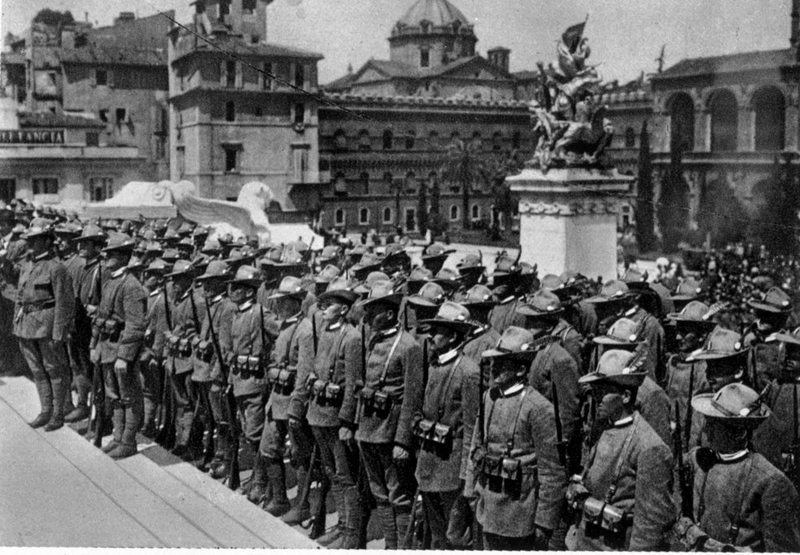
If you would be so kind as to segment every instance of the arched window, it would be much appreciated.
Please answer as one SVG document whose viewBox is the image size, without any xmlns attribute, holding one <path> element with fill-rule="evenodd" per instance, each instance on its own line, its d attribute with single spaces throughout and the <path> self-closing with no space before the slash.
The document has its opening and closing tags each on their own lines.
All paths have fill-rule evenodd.
<svg viewBox="0 0 800 555">
<path fill-rule="evenodd" d="M 417 193 L 417 181 L 415 173 L 410 171 L 406 176 L 406 190 L 408 195 L 413 195 Z"/>
<path fill-rule="evenodd" d="M 695 142 L 694 137 L 695 130 L 694 103 L 692 99 L 688 94 L 683 93 L 679 93 L 670 98 L 669 111 L 671 123 L 671 130 L 670 147 L 672 152 L 679 153 L 694 150 L 694 146 Z"/>
<path fill-rule="evenodd" d="M 416 132 L 413 130 L 409 130 L 406 136 L 405 141 L 405 147 L 407 150 L 411 150 L 415 148 Z"/>
<path fill-rule="evenodd" d="M 450 208 L 450 220 L 453 221 L 458 221 L 459 219 L 459 209 L 458 205 L 451 205 Z"/>
<path fill-rule="evenodd" d="M 346 223 L 346 217 L 344 209 L 340 208 L 335 211 L 335 225 L 338 226 L 344 226 Z"/>
<path fill-rule="evenodd" d="M 334 134 L 334 147 L 338 150 L 343 150 L 347 148 L 347 139 L 345 131 L 341 129 L 337 129 Z"/>
<path fill-rule="evenodd" d="M 783 150 L 785 143 L 785 101 L 782 93 L 776 87 L 766 87 L 756 92 L 753 98 L 753 107 L 755 114 L 755 151 L 770 151 Z"/>
<path fill-rule="evenodd" d="M 634 148 L 636 145 L 636 137 L 634 129 L 632 127 L 628 127 L 625 132 L 625 148 Z"/>
<path fill-rule="evenodd" d="M 737 150 L 738 115 L 738 106 L 735 97 L 732 92 L 726 89 L 720 89 L 712 94 L 710 101 L 711 129 L 711 150 L 715 152 L 731 152 Z"/>
<path fill-rule="evenodd" d="M 359 225 L 369 225 L 370 221 L 370 210 L 367 208 L 360 208 L 359 213 Z"/>
<path fill-rule="evenodd" d="M 500 151 L 502 148 L 502 135 L 500 132 L 496 132 L 493 134 L 492 141 L 492 150 L 495 151 Z"/>
<path fill-rule="evenodd" d="M 344 173 L 339 172 L 335 175 L 334 182 L 334 193 L 338 195 L 347 195 L 347 188 L 346 179 Z"/>
<path fill-rule="evenodd" d="M 481 215 L 480 212 L 480 206 L 477 204 L 473 204 L 471 208 L 471 220 L 476 221 L 480 220 Z"/>
<path fill-rule="evenodd" d="M 382 138 L 382 145 L 384 150 L 391 150 L 393 147 L 393 133 L 389 130 L 384 130 Z"/>
<path fill-rule="evenodd" d="M 383 176 L 383 181 L 385 189 L 384 194 L 392 194 L 396 191 L 393 190 L 393 176 L 391 172 L 386 172 Z"/>
<path fill-rule="evenodd" d="M 369 195 L 369 185 L 370 177 L 368 172 L 364 172 L 360 174 L 359 181 L 362 183 L 363 187 L 363 191 L 365 195 Z"/>
<path fill-rule="evenodd" d="M 382 224 L 389 224 L 393 223 L 393 217 L 392 210 L 390 207 L 386 207 L 383 210 Z"/>
<path fill-rule="evenodd" d="M 427 20 L 423 20 L 420 24 L 422 32 L 423 33 L 428 35 L 431 31 L 432 24 L 431 22 Z"/>
<path fill-rule="evenodd" d="M 371 141 L 369 133 L 367 130 L 361 130 L 359 134 L 359 150 L 363 151 L 367 151 L 371 150 Z"/>
</svg>

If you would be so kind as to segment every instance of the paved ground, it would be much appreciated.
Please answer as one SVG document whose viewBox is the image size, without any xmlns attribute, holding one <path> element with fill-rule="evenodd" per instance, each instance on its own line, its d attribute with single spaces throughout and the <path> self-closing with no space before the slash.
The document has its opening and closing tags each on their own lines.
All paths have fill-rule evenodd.
<svg viewBox="0 0 800 555">
<path fill-rule="evenodd" d="M 0 546 L 73 547 L 314 548 L 319 546 L 299 531 L 287 526 L 199 471 L 155 446 L 140 447 L 140 454 L 120 462 L 113 461 L 68 427 L 49 433 L 32 429 L 25 423 L 34 417 L 39 407 L 35 389 L 29 380 L 17 377 L 0 379 L 0 506 Z"/>
</svg>

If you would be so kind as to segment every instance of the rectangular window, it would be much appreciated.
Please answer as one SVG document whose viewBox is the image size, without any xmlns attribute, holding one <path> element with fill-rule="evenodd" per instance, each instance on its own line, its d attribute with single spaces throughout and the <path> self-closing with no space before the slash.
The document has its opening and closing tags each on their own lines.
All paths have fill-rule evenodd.
<svg viewBox="0 0 800 555">
<path fill-rule="evenodd" d="M 95 147 L 99 146 L 99 133 L 95 132 L 86 132 L 86 147 Z"/>
<path fill-rule="evenodd" d="M 429 67 L 430 61 L 430 53 L 427 48 L 423 48 L 420 52 L 420 66 L 425 68 Z"/>
<path fill-rule="evenodd" d="M 234 172 L 238 170 L 237 161 L 238 163 L 238 149 L 234 147 L 224 147 L 225 157 L 225 172 Z"/>
<path fill-rule="evenodd" d="M 225 83 L 227 87 L 235 87 L 236 83 L 237 65 L 235 61 L 225 61 L 225 76 L 226 80 Z"/>
<path fill-rule="evenodd" d="M 115 112 L 116 118 L 116 123 L 119 125 L 127 122 L 127 112 L 125 108 L 117 108 Z"/>
<path fill-rule="evenodd" d="M 368 225 L 370 222 L 370 212 L 368 208 L 361 208 L 359 211 L 359 224 L 362 225 Z"/>
<path fill-rule="evenodd" d="M 95 69 L 95 84 L 99 86 L 104 86 L 108 85 L 108 72 L 104 69 Z"/>
<path fill-rule="evenodd" d="M 32 182 L 33 184 L 33 195 L 57 195 L 59 188 L 57 178 L 34 178 Z"/>
<path fill-rule="evenodd" d="M 112 197 L 114 193 L 113 187 L 114 181 L 112 178 L 90 178 L 89 185 L 90 201 L 95 202 L 100 202 Z"/>
<path fill-rule="evenodd" d="M 294 82 L 295 86 L 303 88 L 305 85 L 305 65 L 298 63 L 295 66 Z"/>
<path fill-rule="evenodd" d="M 294 125 L 302 125 L 305 120 L 305 104 L 296 104 L 294 110 Z"/>
<path fill-rule="evenodd" d="M 185 146 L 179 146 L 176 148 L 177 158 L 177 167 L 179 176 L 183 177 L 185 173 Z"/>
<path fill-rule="evenodd" d="M 387 207 L 383 209 L 383 223 L 385 224 L 389 224 L 393 223 L 393 220 L 392 209 Z"/>
<path fill-rule="evenodd" d="M 242 0 L 242 10 L 245 15 L 251 15 L 255 12 L 256 8 L 256 0 Z"/>
<path fill-rule="evenodd" d="M 293 154 L 293 183 L 305 183 L 309 164 L 308 162 L 309 150 L 305 148 L 295 148 Z"/>
<path fill-rule="evenodd" d="M 99 119 L 103 122 L 107 123 L 109 121 L 108 117 L 109 113 L 109 109 L 101 109 L 99 112 Z"/>
<path fill-rule="evenodd" d="M 416 231 L 416 210 L 413 208 L 406 208 L 405 213 L 405 227 L 406 231 Z"/>
<path fill-rule="evenodd" d="M 229 122 L 235 121 L 236 112 L 235 107 L 235 103 L 232 101 L 227 101 L 225 107 L 225 120 Z"/>
<path fill-rule="evenodd" d="M 264 62 L 262 68 L 262 72 L 261 76 L 262 80 L 262 90 L 272 90 L 273 86 L 273 82 L 274 68 L 272 62 Z"/>
<path fill-rule="evenodd" d="M 346 221 L 345 212 L 343 209 L 340 208 L 335 211 L 335 225 L 340 226 L 341 226 L 345 225 Z"/>
<path fill-rule="evenodd" d="M 16 197 L 16 179 L 12 178 L 2 178 L 0 181 L 0 200 L 8 203 Z"/>
</svg>

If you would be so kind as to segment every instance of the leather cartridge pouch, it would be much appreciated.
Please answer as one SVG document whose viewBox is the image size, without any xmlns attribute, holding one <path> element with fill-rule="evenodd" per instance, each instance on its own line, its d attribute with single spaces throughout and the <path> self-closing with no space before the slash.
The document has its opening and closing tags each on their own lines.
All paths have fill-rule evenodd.
<svg viewBox="0 0 800 555">
<path fill-rule="evenodd" d="M 124 323 L 112 318 L 109 318 L 104 321 L 100 330 L 101 339 L 111 342 L 118 342 L 121 332 L 124 327 Z"/>
<path fill-rule="evenodd" d="M 152 328 L 148 328 L 145 332 L 143 340 L 144 346 L 149 349 L 153 349 L 155 338 L 155 332 Z"/>
<path fill-rule="evenodd" d="M 416 423 L 412 431 L 413 435 L 416 439 L 420 448 L 427 451 L 430 451 L 430 439 L 435 423 L 434 421 L 426 419 L 419 419 Z"/>
<path fill-rule="evenodd" d="M 281 368 L 276 366 L 268 368 L 267 375 L 267 380 L 270 385 L 274 387 L 278 383 L 278 378 L 281 372 Z"/>
<path fill-rule="evenodd" d="M 339 406 L 343 399 L 344 390 L 340 385 L 328 382 L 325 387 L 324 393 L 326 398 L 331 406 Z"/>
<path fill-rule="evenodd" d="M 169 335 L 168 340 L 168 351 L 171 356 L 178 356 L 178 345 L 180 338 L 174 335 Z"/>
<path fill-rule="evenodd" d="M 195 349 L 195 356 L 201 361 L 205 363 L 210 363 L 213 358 L 214 352 L 213 344 L 208 341 L 200 341 L 197 345 Z"/>
<path fill-rule="evenodd" d="M 500 475 L 502 479 L 502 484 L 503 492 L 513 499 L 518 499 L 521 493 L 522 479 L 522 470 L 520 460 L 512 458 L 503 458 L 500 469 Z"/>
<path fill-rule="evenodd" d="M 380 418 L 384 419 L 388 417 L 393 407 L 393 401 L 391 395 L 384 391 L 376 391 L 374 395 L 373 405 L 375 414 Z"/>
<path fill-rule="evenodd" d="M 191 356 L 192 350 L 192 346 L 189 338 L 181 338 L 178 342 L 178 356 L 182 358 L 187 358 Z"/>
<path fill-rule="evenodd" d="M 491 491 L 497 493 L 502 493 L 503 479 L 501 478 L 503 457 L 498 455 L 487 455 L 484 457 L 481 472 L 481 477 L 483 480 L 486 487 Z"/>
<path fill-rule="evenodd" d="M 453 450 L 453 434 L 451 426 L 438 423 L 434 427 L 431 439 L 433 450 L 441 459 L 448 459 Z"/>
</svg>

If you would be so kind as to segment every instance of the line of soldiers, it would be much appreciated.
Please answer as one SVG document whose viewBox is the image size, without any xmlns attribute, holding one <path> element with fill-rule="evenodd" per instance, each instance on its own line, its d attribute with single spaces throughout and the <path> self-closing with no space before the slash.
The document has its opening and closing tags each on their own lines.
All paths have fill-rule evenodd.
<svg viewBox="0 0 800 555">
<path fill-rule="evenodd" d="M 331 548 L 365 548 L 370 515 L 379 522 L 387 548 L 750 551 L 800 551 L 798 383 L 800 376 L 800 330 L 787 330 L 792 298 L 776 286 L 747 301 L 755 316 L 744 334 L 726 327 L 727 303 L 705 304 L 703 284 L 688 278 L 671 291 L 635 272 L 602 284 L 573 271 L 538 278 L 536 268 L 500 254 L 488 276 L 481 254 L 466 254 L 454 267 L 444 266 L 452 253 L 437 243 L 426 247 L 416 268 L 402 245 L 387 245 L 382 253 L 328 246 L 316 251 L 299 241 L 286 245 L 264 245 L 228 237 L 208 238 L 208 231 L 189 223 L 140 220 L 97 224 L 34 218 L 22 235 L 4 240 L 0 274 L 18 290 L 13 329 L 36 383 L 42 411 L 30 425 L 54 431 L 67 422 L 92 421 L 87 434 L 98 444 L 109 419 L 112 439 L 103 449 L 115 460 L 135 455 L 139 433 L 237 489 L 241 448 L 252 454 L 254 471 L 242 490 L 247 498 L 290 525 L 314 521 L 317 541 Z M 337 526 L 325 531 L 319 520 L 328 486 L 339 515 Z M 295 468 L 299 495 L 288 499 L 286 459 Z M 313 481 L 324 485 L 315 512 L 308 500 Z"/>
</svg>

